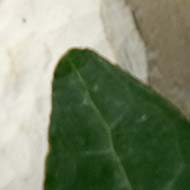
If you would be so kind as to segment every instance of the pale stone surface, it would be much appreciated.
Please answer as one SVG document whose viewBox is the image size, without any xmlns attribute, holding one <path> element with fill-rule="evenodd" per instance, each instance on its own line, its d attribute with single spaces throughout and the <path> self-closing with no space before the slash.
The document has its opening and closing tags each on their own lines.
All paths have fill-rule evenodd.
<svg viewBox="0 0 190 190">
<path fill-rule="evenodd" d="M 130 72 L 135 76 L 146 83 L 148 82 L 147 64 L 147 60 L 146 49 L 144 42 L 139 33 L 136 27 L 135 20 L 134 21 L 132 10 L 127 5 L 124 0 L 102 0 L 101 3 L 101 14 L 104 25 L 104 29 L 108 40 L 115 54 L 117 60 L 121 67 Z"/>
<path fill-rule="evenodd" d="M 28 0 L 1 0 L 0 5 L 0 85 L 0 103 L 1 101 L 0 113 L 0 190 L 42 190 L 43 186 L 45 158 L 48 150 L 47 134 L 51 107 L 51 83 L 54 69 L 57 62 L 64 53 L 71 47 L 89 47 L 94 49 L 116 63 L 121 63 L 121 66 L 132 73 L 138 78 L 147 83 L 148 78 L 147 57 L 145 45 L 136 27 L 131 9 L 124 2 L 124 0 Z M 149 57 L 154 57 L 157 55 L 153 52 Z"/>
<path fill-rule="evenodd" d="M 50 111 L 51 82 L 54 68 L 58 60 L 66 50 L 73 46 L 86 47 L 92 47 L 102 54 L 114 61 L 114 56 L 105 38 L 103 29 L 99 14 L 99 0 L 5 0 L 0 1 L 0 83 L 0 100 L 1 104 L 0 111 L 0 190 L 43 190 L 44 168 L 45 157 L 47 152 L 47 133 Z"/>
</svg>

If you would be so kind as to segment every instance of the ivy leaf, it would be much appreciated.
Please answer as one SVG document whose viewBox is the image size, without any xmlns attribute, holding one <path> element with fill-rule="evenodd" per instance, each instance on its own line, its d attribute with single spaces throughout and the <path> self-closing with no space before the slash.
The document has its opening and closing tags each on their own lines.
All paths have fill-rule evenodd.
<svg viewBox="0 0 190 190">
<path fill-rule="evenodd" d="M 88 50 L 83 50 L 75 49 L 68 52 L 60 61 L 55 71 L 53 84 L 52 99 L 53 108 L 51 116 L 51 122 L 49 132 L 49 140 L 50 148 L 46 164 L 46 169 L 45 190 L 189 190 L 190 184 L 190 130 L 189 123 L 181 113 L 172 105 L 151 89 L 132 77 L 130 74 L 123 71 L 118 67 L 112 65 L 103 58 L 92 51 Z"/>
</svg>

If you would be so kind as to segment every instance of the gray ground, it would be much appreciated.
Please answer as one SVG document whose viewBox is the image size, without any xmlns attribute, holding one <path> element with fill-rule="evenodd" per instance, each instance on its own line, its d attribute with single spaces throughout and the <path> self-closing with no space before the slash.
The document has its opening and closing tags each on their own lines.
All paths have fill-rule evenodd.
<svg viewBox="0 0 190 190">
<path fill-rule="evenodd" d="M 148 67 L 148 83 L 165 96 L 166 96 L 174 103 L 187 115 L 189 114 L 190 106 L 190 88 L 189 84 L 190 78 L 190 35 L 190 1 L 186 0 L 161 0 L 157 1 L 153 0 L 126 0 L 122 2 L 124 2 L 126 6 L 128 5 L 131 9 L 135 18 L 136 26 L 145 44 L 147 49 Z M 114 1 L 116 0 L 106 0 L 113 4 L 123 0 Z M 121 35 L 126 32 L 122 31 Z"/>
</svg>

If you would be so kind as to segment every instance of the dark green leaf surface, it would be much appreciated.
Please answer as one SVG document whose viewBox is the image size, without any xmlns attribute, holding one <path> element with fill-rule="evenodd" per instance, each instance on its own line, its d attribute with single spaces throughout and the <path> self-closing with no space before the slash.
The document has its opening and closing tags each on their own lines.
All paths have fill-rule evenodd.
<svg viewBox="0 0 190 190">
<path fill-rule="evenodd" d="M 50 149 L 46 164 L 46 169 L 45 190 L 190 190 L 190 130 L 189 123 L 178 110 L 152 90 L 135 79 L 117 67 L 110 64 L 104 59 L 95 53 L 89 50 L 79 50 L 75 49 L 68 52 L 60 61 L 55 71 L 53 84 L 52 99 L 52 111 L 49 137 Z"/>
</svg>

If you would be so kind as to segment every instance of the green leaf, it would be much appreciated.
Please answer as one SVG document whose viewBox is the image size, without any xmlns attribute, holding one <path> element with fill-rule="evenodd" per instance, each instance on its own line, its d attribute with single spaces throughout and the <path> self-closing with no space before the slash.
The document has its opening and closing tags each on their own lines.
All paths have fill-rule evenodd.
<svg viewBox="0 0 190 190">
<path fill-rule="evenodd" d="M 49 139 L 50 149 L 46 164 L 46 169 L 45 190 L 189 190 L 190 186 L 190 130 L 189 123 L 181 113 L 172 105 L 167 101 L 161 97 L 150 88 L 144 85 L 129 74 L 123 71 L 118 67 L 112 65 L 106 60 L 90 50 L 80 50 L 76 49 L 68 52 L 60 61 L 55 71 L 53 84 L 52 99 L 53 108 L 51 116 L 51 122 L 49 132 Z"/>
</svg>

